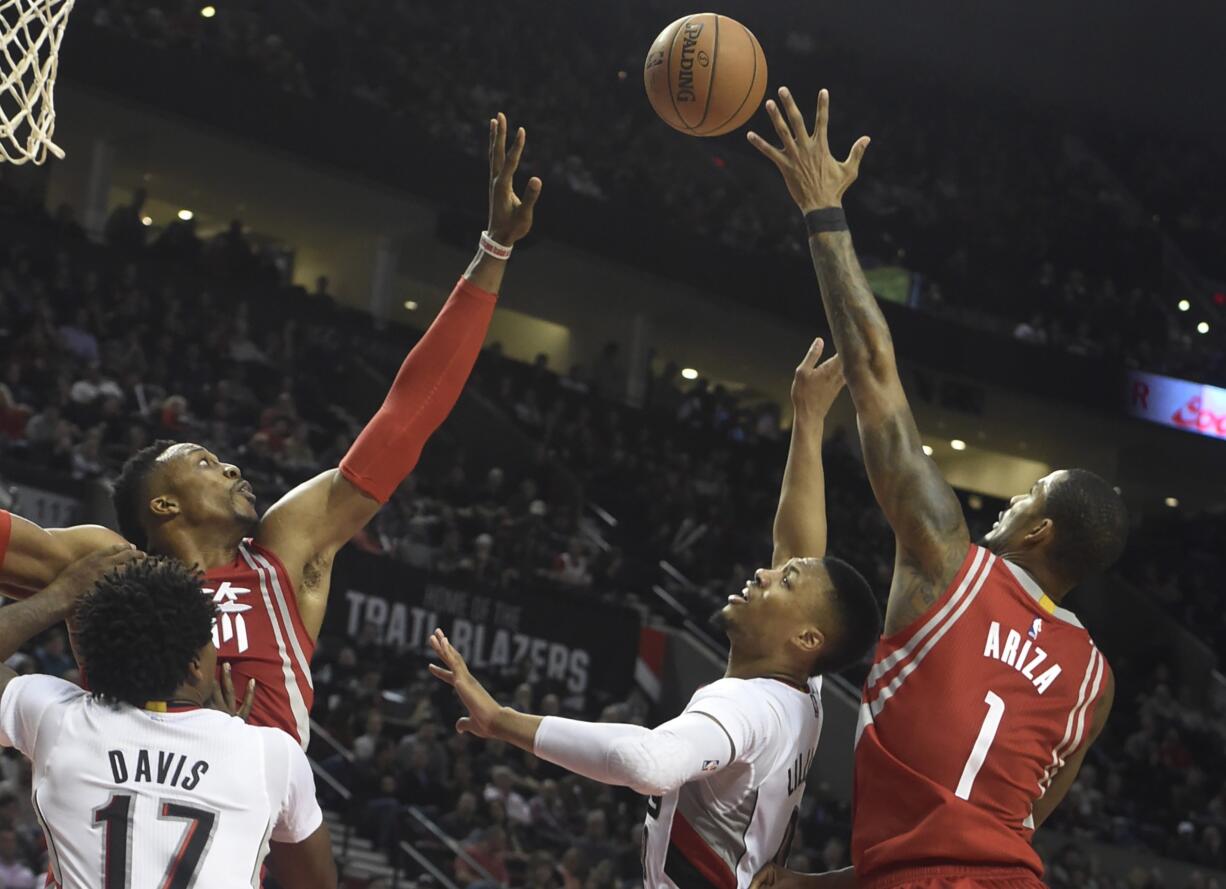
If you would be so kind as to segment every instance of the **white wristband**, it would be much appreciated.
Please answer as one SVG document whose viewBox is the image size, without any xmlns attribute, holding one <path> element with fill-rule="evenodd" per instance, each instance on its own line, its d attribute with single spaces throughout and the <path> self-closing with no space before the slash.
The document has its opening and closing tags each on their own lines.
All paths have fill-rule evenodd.
<svg viewBox="0 0 1226 889">
<path fill-rule="evenodd" d="M 508 259 L 512 253 L 513 247 L 501 244 L 491 238 L 488 231 L 482 231 L 479 243 L 479 249 L 483 252 L 495 258 L 502 260 Z"/>
</svg>

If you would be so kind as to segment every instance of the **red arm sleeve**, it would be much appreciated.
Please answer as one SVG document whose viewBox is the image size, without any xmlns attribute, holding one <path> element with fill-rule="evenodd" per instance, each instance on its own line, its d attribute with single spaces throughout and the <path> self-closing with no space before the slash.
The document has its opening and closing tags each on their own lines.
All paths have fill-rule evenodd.
<svg viewBox="0 0 1226 889">
<path fill-rule="evenodd" d="M 452 410 L 474 365 L 487 332 L 496 302 L 496 295 L 480 289 L 462 277 L 429 329 L 406 357 L 381 408 L 376 412 L 340 463 L 340 472 L 356 487 L 381 503 L 386 501 L 416 465 L 425 442 Z"/>
</svg>

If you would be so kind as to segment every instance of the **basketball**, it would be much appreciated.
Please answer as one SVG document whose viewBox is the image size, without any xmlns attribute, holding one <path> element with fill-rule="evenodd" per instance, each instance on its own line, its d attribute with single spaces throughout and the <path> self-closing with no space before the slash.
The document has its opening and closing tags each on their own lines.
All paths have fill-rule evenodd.
<svg viewBox="0 0 1226 889">
<path fill-rule="evenodd" d="M 644 71 L 645 88 L 653 109 L 668 125 L 684 133 L 705 137 L 725 134 L 743 125 L 754 113 L 762 101 L 767 83 L 767 65 L 761 46 L 752 32 L 736 20 L 712 12 L 684 16 L 666 27 L 654 41 L 647 55 Z"/>
</svg>

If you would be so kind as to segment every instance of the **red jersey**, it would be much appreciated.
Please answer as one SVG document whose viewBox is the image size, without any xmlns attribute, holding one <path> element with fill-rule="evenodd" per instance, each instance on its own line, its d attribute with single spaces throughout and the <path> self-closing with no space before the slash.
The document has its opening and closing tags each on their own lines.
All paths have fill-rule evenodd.
<svg viewBox="0 0 1226 889">
<path fill-rule="evenodd" d="M 229 662 L 236 694 L 241 700 L 249 678 L 256 679 L 256 695 L 249 722 L 254 725 L 278 727 L 296 738 L 305 749 L 309 740 L 309 715 L 314 695 L 310 667 L 315 645 L 302 623 L 293 586 L 286 570 L 276 555 L 248 539 L 241 544 L 235 562 L 206 572 L 203 592 L 211 596 L 219 609 L 212 635 L 218 650 L 218 666 Z"/>
<path fill-rule="evenodd" d="M 934 607 L 904 630 L 880 640 L 864 687 L 856 739 L 852 857 L 858 877 L 888 884 L 909 869 L 939 866 L 1010 869 L 1042 875 L 1042 864 L 1032 845 L 1034 804 L 1045 793 L 1058 769 L 1086 740 L 1109 675 L 1108 664 L 1076 617 L 1050 600 L 1023 569 L 973 544 L 956 576 Z"/>
</svg>

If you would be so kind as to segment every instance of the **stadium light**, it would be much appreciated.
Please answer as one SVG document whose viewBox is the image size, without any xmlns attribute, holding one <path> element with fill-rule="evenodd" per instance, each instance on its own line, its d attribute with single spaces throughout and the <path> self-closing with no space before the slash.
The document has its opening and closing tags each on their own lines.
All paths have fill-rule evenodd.
<svg viewBox="0 0 1226 889">
<path fill-rule="evenodd" d="M 697 370 L 693 368 L 685 368 L 681 370 L 681 376 L 687 380 L 695 380 L 700 376 Z"/>
<path fill-rule="evenodd" d="M 190 221 L 194 215 L 192 211 L 187 209 L 181 209 L 177 215 L 180 220 L 185 221 Z"/>
<path fill-rule="evenodd" d="M 207 19 L 213 18 L 216 14 L 216 8 L 211 5 L 205 5 L 200 11 L 201 16 Z"/>
<path fill-rule="evenodd" d="M 924 444 L 922 448 L 923 453 L 927 456 L 932 456 L 934 452 L 933 448 L 931 446 Z"/>
<path fill-rule="evenodd" d="M 418 303 L 413 300 L 406 300 L 403 305 L 406 310 L 411 311 L 415 311 L 418 307 Z"/>
<path fill-rule="evenodd" d="M 144 226 L 151 226 L 153 222 L 152 218 L 147 215 L 141 218 L 141 221 Z"/>
<path fill-rule="evenodd" d="M 1173 508 L 1178 507 L 1179 503 L 1178 499 L 1174 497 L 1166 497 L 1164 502 L 1166 506 Z"/>
<path fill-rule="evenodd" d="M 1197 329 L 1198 333 L 1203 334 L 1207 334 L 1210 328 L 1208 323 L 1204 321 L 1198 322 Z"/>
<path fill-rule="evenodd" d="M 1188 299 L 1182 299 L 1177 303 L 1177 308 L 1182 312 L 1186 312 L 1190 310 L 1191 305 Z"/>
<path fill-rule="evenodd" d="M 953 439 L 950 443 L 951 448 L 956 451 L 962 451 L 966 449 L 967 445 L 963 440 L 957 439 Z"/>
</svg>

